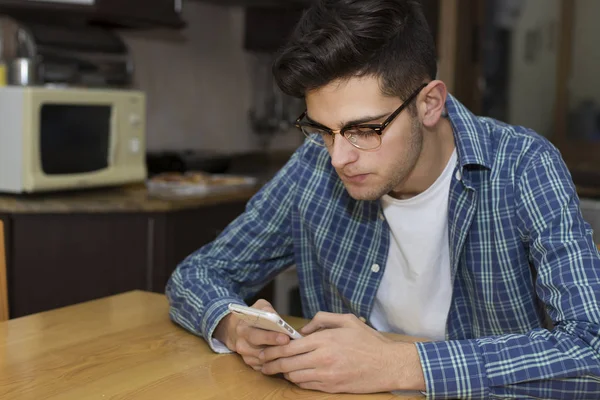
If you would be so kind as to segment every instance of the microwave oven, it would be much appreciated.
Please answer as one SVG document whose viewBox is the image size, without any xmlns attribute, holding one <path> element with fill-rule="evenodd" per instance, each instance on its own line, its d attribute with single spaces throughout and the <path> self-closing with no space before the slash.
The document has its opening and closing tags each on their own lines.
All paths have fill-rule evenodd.
<svg viewBox="0 0 600 400">
<path fill-rule="evenodd" d="M 27 193 L 118 185 L 144 181 L 147 175 L 145 157 L 145 97 L 142 92 L 130 90 L 33 87 L 7 87 L 0 87 L 0 193 Z"/>
</svg>

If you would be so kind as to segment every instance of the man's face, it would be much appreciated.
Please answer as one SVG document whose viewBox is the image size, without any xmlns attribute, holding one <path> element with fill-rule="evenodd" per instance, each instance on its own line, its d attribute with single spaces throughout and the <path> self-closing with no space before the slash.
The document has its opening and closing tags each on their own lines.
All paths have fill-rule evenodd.
<svg viewBox="0 0 600 400">
<path fill-rule="evenodd" d="M 404 110 L 383 132 L 381 145 L 378 149 L 369 151 L 360 150 L 352 145 L 343 137 L 336 133 L 334 144 L 328 148 L 333 165 L 350 195 L 356 200 L 375 200 L 392 191 L 400 191 L 404 183 L 414 169 L 422 149 L 423 130 L 417 119 L 411 117 L 408 110 Z M 346 125 L 348 121 L 360 120 L 366 117 L 377 117 L 364 123 L 381 123 L 403 103 L 399 98 L 386 96 L 381 93 L 378 79 L 374 77 L 355 78 L 345 81 L 335 81 L 322 88 L 307 93 L 306 99 L 308 116 L 311 120 L 337 131 Z"/>
</svg>

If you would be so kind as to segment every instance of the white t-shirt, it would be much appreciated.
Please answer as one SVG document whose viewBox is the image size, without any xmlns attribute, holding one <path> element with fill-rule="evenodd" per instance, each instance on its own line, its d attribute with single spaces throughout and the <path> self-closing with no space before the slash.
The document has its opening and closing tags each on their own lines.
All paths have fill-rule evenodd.
<svg viewBox="0 0 600 400">
<path fill-rule="evenodd" d="M 381 200 L 384 214 L 390 228 L 390 247 L 385 271 L 377 293 L 370 319 L 371 324 L 376 330 L 405 334 L 435 340 L 445 340 L 447 318 L 452 296 L 448 231 L 448 205 L 450 184 L 457 158 L 456 149 L 444 170 L 432 186 L 422 193 L 410 199 L 401 200 L 385 195 Z"/>
</svg>

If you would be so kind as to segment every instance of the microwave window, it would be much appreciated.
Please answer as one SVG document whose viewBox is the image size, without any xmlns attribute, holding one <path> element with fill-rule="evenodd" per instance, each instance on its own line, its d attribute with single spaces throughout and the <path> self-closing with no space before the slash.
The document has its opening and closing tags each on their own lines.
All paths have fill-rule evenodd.
<svg viewBox="0 0 600 400">
<path fill-rule="evenodd" d="M 40 147 L 43 172 L 48 175 L 56 175 L 86 173 L 108 168 L 109 146 L 111 127 L 111 118 L 112 110 L 110 106 L 66 105 L 47 104 L 41 107 L 40 126 Z"/>
</svg>

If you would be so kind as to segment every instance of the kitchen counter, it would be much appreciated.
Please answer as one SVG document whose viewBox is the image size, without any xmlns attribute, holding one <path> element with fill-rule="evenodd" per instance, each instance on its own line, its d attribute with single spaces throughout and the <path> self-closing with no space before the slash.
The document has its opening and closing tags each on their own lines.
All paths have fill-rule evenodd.
<svg viewBox="0 0 600 400">
<path fill-rule="evenodd" d="M 254 188 L 231 189 L 226 192 L 193 198 L 165 199 L 150 196 L 144 184 L 135 185 L 113 188 L 104 188 L 73 191 L 67 191 L 56 193 L 42 193 L 30 195 L 16 195 L 0 194 L 0 214 L 56 214 L 79 213 L 133 213 L 140 212 L 153 213 L 179 211 L 220 204 L 246 202 L 286 163 L 292 153 L 288 151 L 279 151 L 268 153 L 249 153 L 233 157 L 227 174 L 251 176 L 257 179 L 257 184 Z"/>
<path fill-rule="evenodd" d="M 0 213 L 11 214 L 52 214 L 75 213 L 108 213 L 165 212 L 176 211 L 232 202 L 247 201 L 257 192 L 258 186 L 253 188 L 235 189 L 224 193 L 212 194 L 201 197 L 182 199 L 163 199 L 150 196 L 145 186 L 141 184 L 116 188 L 107 188 L 56 193 L 48 194 L 22 195 L 0 195 Z"/>
</svg>

